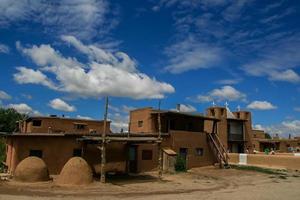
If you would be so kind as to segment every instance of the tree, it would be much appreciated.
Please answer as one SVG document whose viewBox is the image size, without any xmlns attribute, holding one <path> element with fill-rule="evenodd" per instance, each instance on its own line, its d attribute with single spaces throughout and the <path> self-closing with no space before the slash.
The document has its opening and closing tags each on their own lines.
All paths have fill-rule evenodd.
<svg viewBox="0 0 300 200">
<path fill-rule="evenodd" d="M 4 108 L 0 108 L 0 132 L 11 133 L 15 131 L 17 127 L 17 121 L 27 118 L 27 116 L 19 113 L 15 110 L 11 108 L 6 109 Z M 5 160 L 6 154 L 6 147 L 5 140 L 4 138 L 0 138 L 0 171 L 3 171 L 4 166 L 3 168 L 2 162 Z"/>
<path fill-rule="evenodd" d="M 4 108 L 0 108 L 0 132 L 2 132 L 11 133 L 15 131 L 17 127 L 17 123 L 16 122 L 20 120 L 24 119 L 28 116 L 19 113 L 15 110 L 11 108 L 6 109 Z"/>
<path fill-rule="evenodd" d="M 265 133 L 265 138 L 268 139 L 272 139 L 271 135 L 269 133 Z"/>
</svg>

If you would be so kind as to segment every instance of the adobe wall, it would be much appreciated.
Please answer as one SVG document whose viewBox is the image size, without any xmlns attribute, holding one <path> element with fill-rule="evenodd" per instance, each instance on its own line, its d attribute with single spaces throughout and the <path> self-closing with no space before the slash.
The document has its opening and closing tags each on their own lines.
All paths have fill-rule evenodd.
<svg viewBox="0 0 300 200">
<path fill-rule="evenodd" d="M 78 137 L 72 136 L 18 136 L 16 137 L 11 137 L 7 139 L 7 154 L 6 163 L 8 166 L 9 171 L 13 173 L 18 163 L 24 159 L 29 156 L 30 149 L 43 151 L 43 159 L 48 167 L 50 174 L 59 174 L 61 170 L 65 164 L 73 155 L 73 149 L 81 149 L 81 144 L 75 140 Z M 107 145 L 107 165 L 106 167 L 107 171 L 125 171 L 126 167 L 126 163 L 127 153 L 125 144 L 116 143 L 112 143 Z M 90 165 L 96 173 L 99 173 L 101 160 L 101 154 L 99 149 L 94 145 L 87 145 L 84 152 L 83 157 Z"/>
<path fill-rule="evenodd" d="M 55 137 L 35 136 L 33 137 L 20 136 L 16 137 L 12 137 L 8 138 L 7 143 L 8 147 L 8 151 L 6 163 L 8 166 L 9 171 L 13 173 L 18 163 L 24 159 L 29 156 L 30 149 L 35 150 L 43 150 L 43 156 L 42 158 L 45 162 L 48 167 L 50 174 L 58 174 L 64 165 L 73 155 L 73 149 L 77 148 L 81 148 L 80 144 L 76 142 L 75 137 L 59 137 L 61 136 Z M 8 153 L 13 152 L 10 154 Z"/>
<path fill-rule="evenodd" d="M 245 111 L 236 111 L 238 112 L 233 112 L 233 113 L 237 118 L 241 119 L 246 120 L 244 123 L 244 129 L 246 144 L 245 142 L 246 148 L 248 148 L 250 152 L 253 152 L 253 140 L 252 123 L 252 119 L 251 112 Z"/>
<path fill-rule="evenodd" d="M 62 118 L 40 118 L 41 121 L 42 119 L 42 123 L 40 127 L 36 126 L 32 126 L 32 120 L 31 122 L 27 122 L 25 130 L 26 130 L 26 133 L 59 133 L 63 132 L 80 133 L 88 133 L 91 131 L 95 131 L 98 133 L 102 133 L 104 129 L 103 124 L 104 126 L 104 122 L 91 121 L 83 120 L 78 119 L 78 120 L 74 119 Z M 74 127 L 74 123 L 78 123 L 87 124 L 87 128 L 82 130 L 75 129 Z M 107 122 L 107 133 L 111 132 L 110 131 L 110 122 Z"/>
<path fill-rule="evenodd" d="M 288 155 L 272 155 L 254 154 L 247 154 L 247 164 L 250 165 L 255 165 L 264 167 L 279 168 L 284 168 L 294 170 L 300 170 L 300 156 Z M 239 161 L 238 156 L 240 154 L 236 154 L 230 153 L 229 155 L 230 159 L 230 163 L 233 163 L 238 164 Z"/>
<path fill-rule="evenodd" d="M 209 146 L 206 133 L 193 132 L 177 131 L 171 131 L 171 148 L 178 153 L 179 153 L 180 148 L 186 148 L 188 149 L 187 162 L 187 166 L 188 170 L 190 168 L 203 166 L 212 165 L 215 161 L 214 155 Z M 196 148 L 203 148 L 204 153 L 202 157 L 196 154 Z"/>
<path fill-rule="evenodd" d="M 211 117 L 215 117 L 220 120 L 217 124 L 217 133 L 221 141 L 225 148 L 226 149 L 228 149 L 228 144 L 227 125 L 227 112 L 226 108 L 222 107 L 211 107 L 207 109 L 207 116 Z M 206 130 L 212 130 L 212 124 L 210 123 L 206 123 Z"/>
<path fill-rule="evenodd" d="M 130 111 L 130 119 L 129 128 L 130 132 L 135 133 L 149 133 L 154 132 L 154 128 L 153 121 L 151 117 L 151 114 L 152 108 L 148 107 L 150 108 L 137 109 L 137 110 Z M 139 128 L 138 123 L 139 121 L 143 121 L 143 125 L 140 127 Z"/>
</svg>

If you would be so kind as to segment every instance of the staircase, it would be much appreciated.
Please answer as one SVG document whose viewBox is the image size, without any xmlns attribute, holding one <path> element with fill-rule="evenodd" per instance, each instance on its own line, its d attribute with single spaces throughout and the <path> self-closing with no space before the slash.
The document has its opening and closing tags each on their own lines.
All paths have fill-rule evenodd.
<svg viewBox="0 0 300 200">
<path fill-rule="evenodd" d="M 226 150 L 224 146 L 221 142 L 220 139 L 217 134 L 213 132 L 214 133 L 207 133 L 208 140 L 217 159 L 220 166 L 220 168 L 227 168 L 228 166 L 228 161 L 229 157 Z"/>
</svg>

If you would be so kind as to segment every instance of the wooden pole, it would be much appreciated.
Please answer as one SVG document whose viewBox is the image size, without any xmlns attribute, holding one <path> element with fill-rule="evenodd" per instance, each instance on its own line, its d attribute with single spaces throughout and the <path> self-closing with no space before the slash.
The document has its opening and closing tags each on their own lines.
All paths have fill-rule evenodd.
<svg viewBox="0 0 300 200">
<path fill-rule="evenodd" d="M 105 175 L 106 173 L 105 169 L 106 159 L 106 137 L 107 125 L 107 121 L 108 105 L 108 97 L 106 97 L 105 102 L 105 107 L 104 118 L 104 122 L 102 136 L 101 154 L 101 175 L 100 179 L 101 183 L 105 183 L 106 179 Z"/>
<path fill-rule="evenodd" d="M 160 107 L 160 102 L 159 100 L 159 105 L 158 120 L 158 139 L 159 139 L 158 143 L 159 141 L 158 146 L 158 166 L 159 172 L 158 172 L 159 174 L 158 175 L 160 179 L 162 176 L 162 155 L 161 140 L 162 139 L 161 136 L 161 122 Z"/>
</svg>

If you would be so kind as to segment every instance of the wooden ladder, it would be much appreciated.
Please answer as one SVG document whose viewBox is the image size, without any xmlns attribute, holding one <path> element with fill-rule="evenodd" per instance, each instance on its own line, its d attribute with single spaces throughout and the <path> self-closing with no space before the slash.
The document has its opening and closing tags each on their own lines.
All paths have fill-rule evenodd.
<svg viewBox="0 0 300 200">
<path fill-rule="evenodd" d="M 229 157 L 227 152 L 218 135 L 216 134 L 215 130 L 215 124 L 214 122 L 213 129 L 212 133 L 207 133 L 208 139 L 214 152 L 218 162 L 220 166 L 220 168 L 228 167 L 228 163 Z"/>
</svg>

